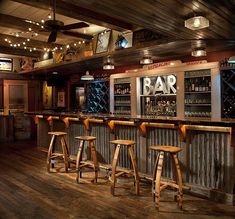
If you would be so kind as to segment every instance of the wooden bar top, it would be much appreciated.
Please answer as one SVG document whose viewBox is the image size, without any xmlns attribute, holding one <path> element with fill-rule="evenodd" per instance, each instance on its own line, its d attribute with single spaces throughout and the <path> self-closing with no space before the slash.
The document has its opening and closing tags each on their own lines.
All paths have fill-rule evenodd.
<svg viewBox="0 0 235 219">
<path fill-rule="evenodd" d="M 50 117 L 48 116 L 64 118 L 66 117 L 70 118 L 89 119 L 96 119 L 105 121 L 116 120 L 127 121 L 131 121 L 136 123 L 141 122 L 148 122 L 173 123 L 177 125 L 183 124 L 196 125 L 211 125 L 220 126 L 222 125 L 228 127 L 235 126 L 235 119 L 229 119 L 213 120 L 209 118 L 184 118 L 172 117 L 150 116 L 143 116 L 139 115 L 135 116 L 126 115 L 114 114 L 99 114 L 71 112 L 64 112 L 44 111 L 41 111 L 37 112 L 28 112 L 24 113 L 27 115 L 38 116 Z"/>
</svg>

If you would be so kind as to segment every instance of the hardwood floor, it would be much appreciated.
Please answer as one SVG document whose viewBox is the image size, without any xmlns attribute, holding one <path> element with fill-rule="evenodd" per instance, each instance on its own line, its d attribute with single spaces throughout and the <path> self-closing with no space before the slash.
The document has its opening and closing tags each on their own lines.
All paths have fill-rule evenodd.
<svg viewBox="0 0 235 219">
<path fill-rule="evenodd" d="M 173 201 L 173 191 L 164 192 L 163 197 L 160 203 L 160 208 L 159 212 L 155 209 L 151 194 L 151 185 L 145 182 L 141 182 L 140 189 L 141 193 L 139 197 L 135 195 L 133 184 L 125 184 L 125 187 L 115 189 L 115 198 L 110 193 L 110 184 L 105 177 L 106 173 L 103 170 L 99 175 L 98 184 L 90 183 L 93 176 L 93 172 L 84 173 L 84 178 L 81 179 L 81 184 L 76 184 L 75 179 L 74 167 L 66 174 L 63 169 L 56 169 L 61 172 L 46 173 L 46 153 L 39 150 L 30 142 L 19 142 L 12 144 L 0 144 L 0 218 L 7 219 L 21 218 L 26 219 L 48 218 L 52 219 L 65 218 L 88 218 L 93 219 L 100 218 L 104 219 L 119 218 L 164 218 L 191 218 L 235 218 L 235 207 L 216 203 L 203 199 L 187 195 L 184 196 L 183 211 L 181 211 L 177 208 L 177 204 Z"/>
</svg>

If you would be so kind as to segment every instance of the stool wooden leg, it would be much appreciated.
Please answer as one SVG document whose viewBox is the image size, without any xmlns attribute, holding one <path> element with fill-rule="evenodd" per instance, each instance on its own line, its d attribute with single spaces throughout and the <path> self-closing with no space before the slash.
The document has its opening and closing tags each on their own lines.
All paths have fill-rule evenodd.
<svg viewBox="0 0 235 219">
<path fill-rule="evenodd" d="M 119 143 L 116 147 L 113 158 L 112 164 L 112 168 L 111 181 L 111 194 L 114 195 L 114 192 L 116 180 L 116 169 L 119 155 L 120 149 L 120 145 Z"/>
<path fill-rule="evenodd" d="M 159 158 L 157 168 L 155 183 L 155 188 L 156 204 L 156 208 L 159 209 L 160 197 L 160 193 L 161 177 L 163 165 L 164 156 L 164 152 L 159 152 Z"/>
<path fill-rule="evenodd" d="M 178 198 L 179 208 L 182 209 L 183 194 L 182 187 L 182 176 L 179 164 L 179 162 L 178 158 L 176 154 L 172 154 L 173 159 L 175 163 L 176 172 L 177 178 L 177 183 L 179 188 L 178 189 Z"/>
<path fill-rule="evenodd" d="M 152 188 L 153 201 L 155 202 L 155 186 L 156 178 L 157 168 L 159 160 L 159 153 L 157 153 L 155 162 L 153 172 Z"/>
<path fill-rule="evenodd" d="M 98 174 L 99 167 L 97 159 L 96 149 L 95 146 L 94 141 L 90 141 L 89 145 L 90 144 L 91 155 L 93 162 L 94 166 L 95 178 L 95 182 L 97 182 Z"/>
<path fill-rule="evenodd" d="M 62 136 L 61 139 L 61 145 L 63 153 L 63 156 L 65 168 L 65 172 L 68 172 L 68 152 L 64 136 Z"/>
<path fill-rule="evenodd" d="M 80 168 L 80 164 L 82 157 L 83 150 L 85 142 L 86 141 L 81 140 L 78 150 L 76 162 L 76 173 L 77 171 L 76 180 L 78 184 L 79 181 L 80 176 L 81 178 L 80 171 L 81 171 Z"/>
<path fill-rule="evenodd" d="M 53 147 L 54 145 L 55 135 L 52 135 L 52 136 L 48 150 L 47 161 L 47 171 L 50 172 L 51 159 Z"/>
<path fill-rule="evenodd" d="M 136 160 L 134 152 L 133 146 L 134 145 L 128 147 L 128 148 L 131 159 L 132 164 L 134 172 L 135 184 L 136 194 L 139 195 L 139 189 L 140 191 L 139 187 L 140 189 L 139 182 L 139 178 L 137 166 Z"/>
</svg>

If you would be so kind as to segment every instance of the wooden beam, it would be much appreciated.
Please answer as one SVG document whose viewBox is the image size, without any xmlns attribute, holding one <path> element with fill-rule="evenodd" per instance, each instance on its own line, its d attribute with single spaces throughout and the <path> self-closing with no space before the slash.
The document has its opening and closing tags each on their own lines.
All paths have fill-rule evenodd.
<svg viewBox="0 0 235 219">
<path fill-rule="evenodd" d="M 57 1 L 56 4 L 56 12 L 59 14 L 70 17 L 76 19 L 84 21 L 101 26 L 118 31 L 133 30 L 133 25 L 124 21 L 117 19 L 113 17 L 96 12 L 86 8 L 81 7 L 77 5 L 71 4 L 68 0 L 67 2 L 63 1 Z M 50 1 L 44 0 L 33 0 L 29 1 L 27 0 L 13 0 L 13 1 L 39 8 L 49 10 L 50 6 Z"/>
</svg>

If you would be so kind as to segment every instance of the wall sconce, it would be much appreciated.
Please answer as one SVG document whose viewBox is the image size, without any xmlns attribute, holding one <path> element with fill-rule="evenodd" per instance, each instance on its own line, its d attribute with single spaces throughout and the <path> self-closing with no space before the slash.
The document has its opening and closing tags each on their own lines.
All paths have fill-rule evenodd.
<svg viewBox="0 0 235 219">
<path fill-rule="evenodd" d="M 104 64 L 103 66 L 103 70 L 113 70 L 115 67 L 113 63 L 112 64 L 111 60 L 109 55 L 107 58 L 107 60 Z"/>
<path fill-rule="evenodd" d="M 94 80 L 94 79 L 93 75 L 90 75 L 88 70 L 87 72 L 86 70 L 86 74 L 81 77 L 81 80 L 84 81 L 89 81 Z"/>
<path fill-rule="evenodd" d="M 198 30 L 204 28 L 209 27 L 209 20 L 206 18 L 202 16 L 197 16 L 190 18 L 186 20 L 185 21 L 185 27 L 192 30 Z"/>
<path fill-rule="evenodd" d="M 191 54 L 193 57 L 197 57 L 206 56 L 207 54 L 205 49 L 199 48 L 197 48 L 193 50 Z"/>
<path fill-rule="evenodd" d="M 144 57 L 140 60 L 140 64 L 146 65 L 147 64 L 152 64 L 153 62 L 152 58 L 150 57 Z"/>
</svg>

